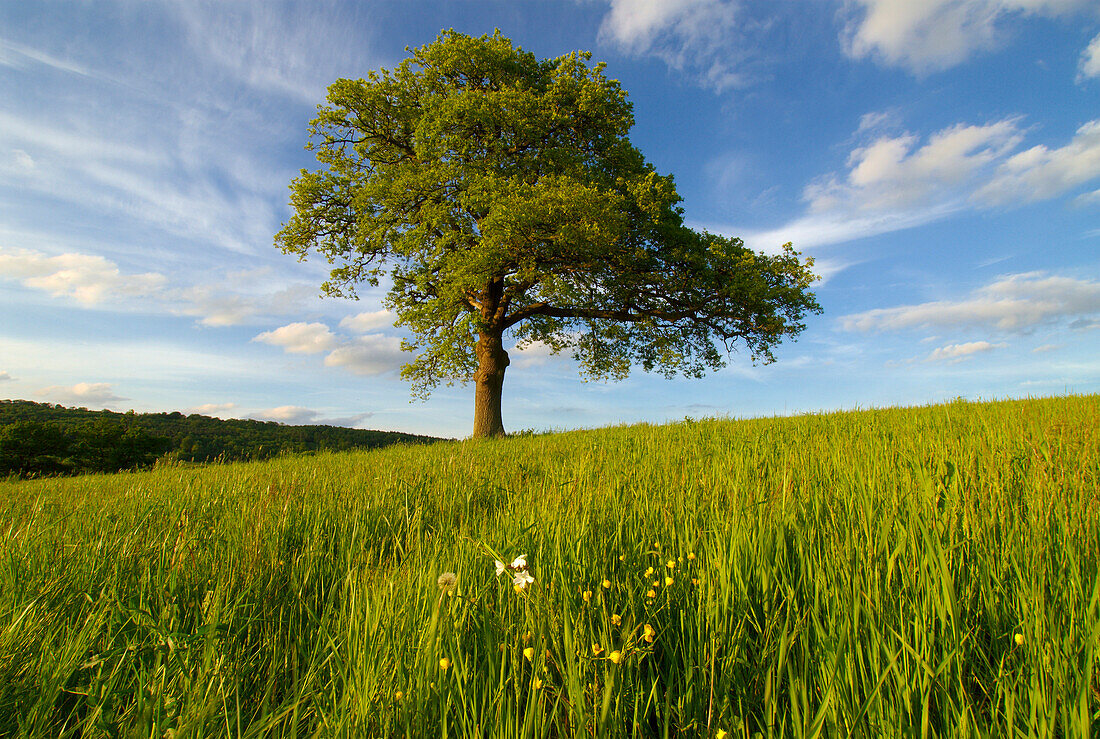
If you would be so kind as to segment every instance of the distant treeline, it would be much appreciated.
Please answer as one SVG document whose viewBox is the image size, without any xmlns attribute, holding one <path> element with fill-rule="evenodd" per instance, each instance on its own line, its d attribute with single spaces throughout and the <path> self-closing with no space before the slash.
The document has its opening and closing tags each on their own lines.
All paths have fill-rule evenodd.
<svg viewBox="0 0 1100 739">
<path fill-rule="evenodd" d="M 195 414 L 96 411 L 22 400 L 0 400 L 0 477 L 15 475 L 24 477 L 118 471 L 148 467 L 161 457 L 191 462 L 258 460 L 288 454 L 380 447 L 396 443 L 425 443 L 438 439 L 409 434 L 328 426 L 288 426 L 273 422 L 234 419 L 226 420 Z"/>
</svg>

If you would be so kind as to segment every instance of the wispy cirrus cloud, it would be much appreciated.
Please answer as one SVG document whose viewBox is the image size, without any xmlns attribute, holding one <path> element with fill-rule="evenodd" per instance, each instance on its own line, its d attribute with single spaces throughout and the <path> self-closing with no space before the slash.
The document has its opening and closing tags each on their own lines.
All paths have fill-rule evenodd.
<svg viewBox="0 0 1100 739">
<path fill-rule="evenodd" d="M 841 40 L 846 53 L 855 58 L 873 58 L 891 66 L 898 66 L 921 75 L 948 69 L 961 63 L 976 53 L 997 48 L 1006 38 L 1010 21 L 1030 16 L 1056 17 L 1096 8 L 1091 0 L 849 0 L 850 18 Z"/>
</svg>

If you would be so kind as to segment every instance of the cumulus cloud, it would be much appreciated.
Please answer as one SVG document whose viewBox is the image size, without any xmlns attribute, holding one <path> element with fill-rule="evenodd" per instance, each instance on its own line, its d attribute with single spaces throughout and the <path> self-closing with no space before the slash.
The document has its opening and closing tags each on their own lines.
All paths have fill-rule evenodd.
<svg viewBox="0 0 1100 739">
<path fill-rule="evenodd" d="M 377 334 L 368 334 L 354 339 L 339 346 L 329 353 L 324 360 L 325 366 L 343 368 L 355 374 L 365 376 L 376 376 L 395 370 L 406 362 L 408 358 L 402 350 L 400 339 Z"/>
<path fill-rule="evenodd" d="M 1003 207 L 1057 197 L 1100 178 L 1100 118 L 1081 125 L 1067 145 L 1051 148 L 1041 145 L 1017 152 L 1026 137 L 1016 117 L 979 125 L 960 123 L 938 131 L 924 140 L 912 133 L 879 136 L 854 148 L 848 156 L 845 171 L 817 178 L 803 189 L 806 213 L 777 228 L 756 231 L 740 229 L 746 242 L 754 249 L 791 240 L 803 249 L 902 230 L 940 220 L 963 209 Z M 877 128 L 877 117 L 863 117 L 858 135 Z M 1097 202 L 1089 192 L 1076 197 L 1077 205 L 1090 206 Z"/>
<path fill-rule="evenodd" d="M 1067 322 L 1071 325 L 1092 321 L 1100 314 L 1100 282 L 1050 275 L 1039 271 L 1003 277 L 977 290 L 967 299 L 956 301 L 937 301 L 900 307 L 876 309 L 843 317 L 841 323 L 844 329 L 851 331 L 895 331 L 912 329 L 972 327 L 977 326 L 1013 333 L 1023 333 L 1044 325 Z"/>
<path fill-rule="evenodd" d="M 290 425 L 301 425 L 310 423 L 320 416 L 317 411 L 299 406 L 286 405 L 260 411 L 250 417 L 262 420 L 269 420 Z"/>
<path fill-rule="evenodd" d="M 339 325 L 343 328 L 356 333 L 369 333 L 375 330 L 393 326 L 396 316 L 385 309 L 371 312 L 362 312 L 356 315 L 343 318 Z"/>
<path fill-rule="evenodd" d="M 1100 77 L 1100 34 L 1098 34 L 1089 44 L 1083 53 L 1080 60 L 1077 81 L 1081 82 L 1088 78 Z"/>
<path fill-rule="evenodd" d="M 512 365 L 518 368 L 522 368 L 542 365 L 548 363 L 554 356 L 551 346 L 539 341 L 535 341 L 521 348 L 515 347 L 508 351 Z"/>
<path fill-rule="evenodd" d="M 739 68 L 745 57 L 738 56 L 743 45 L 736 42 L 748 22 L 740 13 L 738 3 L 727 0 L 610 0 L 610 10 L 601 23 L 599 33 L 600 39 L 632 55 L 654 55 L 675 69 L 696 71 L 707 85 L 719 91 L 744 84 L 747 78 Z"/>
<path fill-rule="evenodd" d="M 237 417 L 236 413 L 230 413 L 238 407 L 236 403 L 230 402 L 225 403 L 211 403 L 203 404 L 186 409 L 186 413 L 212 416 L 222 418 L 232 418 Z"/>
<path fill-rule="evenodd" d="M 92 383 L 82 382 L 71 386 L 48 386 L 37 391 L 36 395 L 51 402 L 67 406 L 78 406 L 83 407 L 94 406 L 105 407 L 128 399 L 114 394 L 110 383 Z"/>
<path fill-rule="evenodd" d="M 1039 145 L 1013 155 L 999 166 L 991 180 L 975 193 L 975 198 L 996 205 L 1010 203 L 1048 199 L 1100 177 L 1100 118 L 1080 126 L 1071 141 L 1063 147 L 1052 149 Z"/>
<path fill-rule="evenodd" d="M 996 348 L 1004 348 L 1005 344 L 993 344 L 987 341 L 977 341 L 955 344 L 951 344 L 934 349 L 926 359 L 925 362 L 948 361 L 952 363 L 957 363 L 978 354 L 990 351 Z"/>
<path fill-rule="evenodd" d="M 274 330 L 261 333 L 253 338 L 254 341 L 280 346 L 288 353 L 300 353 L 311 354 L 324 352 L 333 349 L 336 345 L 336 337 L 325 324 L 316 322 L 312 323 L 296 322 L 278 328 Z"/>
<path fill-rule="evenodd" d="M 974 53 L 996 48 L 1004 37 L 1006 22 L 1014 16 L 1060 16 L 1089 8 L 1093 0 L 852 0 L 850 6 L 858 10 L 847 27 L 842 41 L 846 53 L 855 58 L 873 57 L 889 65 L 903 67 L 917 74 L 939 71 L 958 65 Z"/>
<path fill-rule="evenodd" d="M 365 412 L 343 417 L 326 417 L 321 412 L 300 406 L 286 405 L 260 411 L 249 416 L 256 420 L 267 420 L 290 425 L 323 425 L 349 427 L 357 427 L 364 421 L 374 415 L 370 412 Z"/>
<path fill-rule="evenodd" d="M 0 382 L 7 381 L 11 381 L 15 379 L 6 371 L 0 371 Z"/>
<path fill-rule="evenodd" d="M 117 264 L 101 256 L 75 253 L 67 253 L 51 257 L 29 250 L 7 250 L 0 247 L 0 276 L 21 280 L 25 286 L 43 290 L 55 297 L 71 297 L 87 305 L 98 304 L 111 297 L 144 297 L 155 293 L 165 285 L 167 279 L 159 273 L 123 274 Z"/>
<path fill-rule="evenodd" d="M 912 134 L 879 138 L 849 154 L 847 175 L 842 179 L 834 175 L 810 185 L 803 192 L 812 213 L 843 209 L 857 212 L 920 207 L 944 200 L 946 195 L 973 181 L 975 176 L 1009 153 L 1022 140 L 1014 118 L 983 125 L 958 124 L 935 133 L 923 144 Z"/>
</svg>

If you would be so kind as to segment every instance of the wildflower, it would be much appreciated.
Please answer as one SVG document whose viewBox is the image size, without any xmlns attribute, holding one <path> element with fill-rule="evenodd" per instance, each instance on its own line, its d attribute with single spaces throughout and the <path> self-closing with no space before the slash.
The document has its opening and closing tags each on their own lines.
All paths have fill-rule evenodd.
<svg viewBox="0 0 1100 739">
<path fill-rule="evenodd" d="M 451 666 L 451 662 L 448 658 L 444 657 L 439 660 L 439 666 L 441 670 L 445 671 Z"/>
<path fill-rule="evenodd" d="M 611 619 L 611 623 L 616 626 L 621 625 L 621 617 L 617 614 L 612 614 Z"/>
<path fill-rule="evenodd" d="M 603 651 L 604 651 L 602 647 L 597 643 L 593 643 L 591 646 L 592 651 L 594 656 L 598 656 Z"/>
<path fill-rule="evenodd" d="M 716 735 L 716 739 L 724 739 L 728 733 L 724 730 L 718 728 Z"/>
<path fill-rule="evenodd" d="M 692 578 L 691 581 L 693 585 L 698 585 L 699 583 L 698 579 L 696 578 Z"/>
<path fill-rule="evenodd" d="M 694 552 L 689 552 L 687 556 L 688 561 L 689 560 L 693 560 L 697 557 L 696 556 Z"/>
<path fill-rule="evenodd" d="M 652 575 L 655 571 L 653 567 L 648 567 L 644 573 L 645 577 L 648 577 Z"/>
<path fill-rule="evenodd" d="M 615 664 L 620 664 L 622 657 L 621 652 L 617 651 L 613 651 L 608 655 L 608 659 Z"/>
<path fill-rule="evenodd" d="M 454 590 L 457 583 L 457 575 L 452 572 L 444 572 L 437 578 L 437 584 L 440 590 L 445 593 L 449 593 Z"/>
<path fill-rule="evenodd" d="M 660 543 L 659 541 L 655 541 L 654 544 L 654 548 L 656 549 L 660 549 L 661 547 Z"/>
<path fill-rule="evenodd" d="M 645 624 L 643 628 L 643 639 L 647 642 L 651 644 L 654 640 L 656 632 L 650 624 Z"/>
<path fill-rule="evenodd" d="M 528 647 L 523 650 L 523 656 L 529 661 L 533 661 L 535 651 L 533 647 Z"/>
<path fill-rule="evenodd" d="M 532 685 L 533 689 L 537 690 L 541 688 L 544 682 L 539 678 L 535 677 L 532 681 Z"/>
<path fill-rule="evenodd" d="M 656 596 L 656 592 L 652 589 L 650 589 L 646 594 L 647 599 L 648 598 L 655 598 Z"/>
<path fill-rule="evenodd" d="M 674 582 L 674 578 L 670 576 L 666 576 L 665 581 L 665 585 L 667 586 L 671 586 Z"/>
<path fill-rule="evenodd" d="M 666 567 L 670 569 L 674 569 L 676 565 L 676 561 L 671 559 L 666 562 Z"/>
<path fill-rule="evenodd" d="M 495 560 L 495 573 L 498 577 L 508 568 L 505 564 L 499 560 Z"/>
<path fill-rule="evenodd" d="M 526 559 L 527 555 L 523 554 L 514 559 L 511 564 L 506 564 L 499 560 L 494 560 L 495 570 L 496 576 L 500 576 L 506 570 L 525 570 L 527 565 Z"/>
<path fill-rule="evenodd" d="M 1022 646 L 1025 640 L 1022 633 L 1016 633 L 1014 637 L 1014 641 L 1018 646 Z"/>
<path fill-rule="evenodd" d="M 611 581 L 608 579 L 604 579 L 602 582 L 602 587 L 608 590 L 611 586 Z"/>
<path fill-rule="evenodd" d="M 526 587 L 527 584 L 534 582 L 534 578 L 525 570 L 521 570 L 517 571 L 513 580 L 513 584 L 517 590 L 521 590 Z"/>
<path fill-rule="evenodd" d="M 403 692 L 399 690 L 400 691 L 396 691 L 394 696 L 396 701 L 400 701 L 404 698 L 404 694 Z"/>
<path fill-rule="evenodd" d="M 586 603 L 590 601 L 592 595 L 592 591 L 584 591 L 582 595 L 583 599 Z"/>
<path fill-rule="evenodd" d="M 620 562 L 626 561 L 625 560 L 625 555 L 620 555 L 618 558 Z"/>
</svg>

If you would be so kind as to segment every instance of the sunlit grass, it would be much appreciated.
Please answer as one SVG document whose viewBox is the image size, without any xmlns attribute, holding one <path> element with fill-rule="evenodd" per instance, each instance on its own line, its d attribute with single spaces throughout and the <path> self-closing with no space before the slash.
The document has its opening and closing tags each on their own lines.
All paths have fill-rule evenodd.
<svg viewBox="0 0 1100 739">
<path fill-rule="evenodd" d="M 164 467 L 145 473 L 0 484 L 0 735 L 57 736 L 273 735 L 708 736 L 1089 736 L 1100 732 L 1100 578 L 1100 397 L 1090 396 L 742 421 L 699 421 L 201 467 Z M 497 576 L 493 562 L 522 556 L 534 581 L 517 590 L 510 570 Z"/>
</svg>

